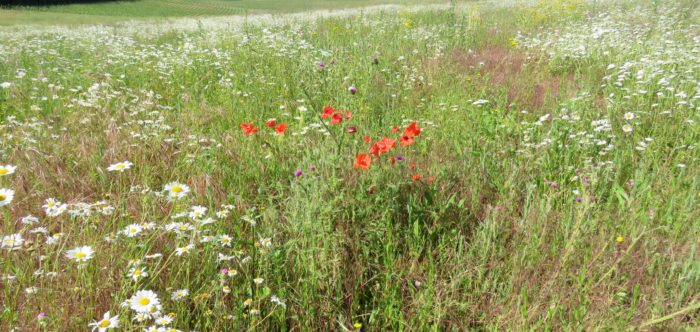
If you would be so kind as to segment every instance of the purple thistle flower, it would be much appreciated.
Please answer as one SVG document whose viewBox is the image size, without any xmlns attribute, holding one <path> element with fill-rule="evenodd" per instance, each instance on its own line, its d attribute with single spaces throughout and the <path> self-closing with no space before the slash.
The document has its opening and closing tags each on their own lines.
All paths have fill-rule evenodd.
<svg viewBox="0 0 700 332">
<path fill-rule="evenodd" d="M 315 165 L 310 165 L 309 168 L 310 171 L 315 171 L 316 169 Z"/>
<path fill-rule="evenodd" d="M 356 94 L 358 90 L 357 89 L 355 86 L 350 86 L 348 89 L 348 90 L 352 95 Z"/>
<path fill-rule="evenodd" d="M 297 169 L 294 173 L 295 178 L 296 177 L 300 177 L 303 174 L 301 169 Z"/>
</svg>

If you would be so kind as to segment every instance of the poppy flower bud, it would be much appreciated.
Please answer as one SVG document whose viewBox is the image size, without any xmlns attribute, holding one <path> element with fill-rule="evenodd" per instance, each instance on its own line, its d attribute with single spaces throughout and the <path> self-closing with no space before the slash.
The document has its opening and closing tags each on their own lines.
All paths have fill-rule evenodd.
<svg viewBox="0 0 700 332">
<path fill-rule="evenodd" d="M 357 132 L 357 130 L 355 126 L 351 126 L 347 128 L 347 132 L 351 134 L 353 134 Z"/>
</svg>

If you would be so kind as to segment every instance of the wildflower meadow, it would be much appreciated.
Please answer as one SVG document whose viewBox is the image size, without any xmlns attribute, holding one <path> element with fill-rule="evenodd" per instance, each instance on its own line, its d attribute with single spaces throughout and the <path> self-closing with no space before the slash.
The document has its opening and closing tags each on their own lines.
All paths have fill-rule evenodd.
<svg viewBox="0 0 700 332">
<path fill-rule="evenodd" d="M 36 21 L 0 25 L 0 331 L 699 331 L 700 322 L 700 3 L 690 0 L 536 0 L 424 2 L 340 1 L 338 7 L 312 0 L 302 12 L 279 0 L 249 13 L 250 1 L 138 1 L 0 9 L 0 17 L 36 17 Z M 152 18 L 137 6 L 179 5 Z M 92 14 L 88 23 L 69 21 L 86 13 Z"/>
</svg>

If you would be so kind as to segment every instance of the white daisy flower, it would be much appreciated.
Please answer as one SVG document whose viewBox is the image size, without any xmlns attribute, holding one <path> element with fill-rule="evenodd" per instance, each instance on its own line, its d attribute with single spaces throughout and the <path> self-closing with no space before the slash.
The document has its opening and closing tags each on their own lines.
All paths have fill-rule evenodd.
<svg viewBox="0 0 700 332">
<path fill-rule="evenodd" d="M 633 127 L 631 125 L 627 124 L 626 124 L 622 126 L 622 130 L 627 133 L 629 133 L 633 131 Z"/>
<path fill-rule="evenodd" d="M 68 258 L 74 260 L 78 262 L 85 262 L 93 257 L 94 251 L 92 247 L 88 246 L 81 246 L 67 251 L 65 255 Z"/>
<path fill-rule="evenodd" d="M 176 256 L 181 256 L 185 254 L 188 254 L 194 247 L 193 243 L 184 247 L 180 247 L 176 249 Z"/>
<path fill-rule="evenodd" d="M 129 272 L 129 276 L 135 281 L 136 281 L 140 278 L 148 276 L 148 273 L 147 273 L 145 268 L 137 267 L 132 267 Z"/>
<path fill-rule="evenodd" d="M 88 325 L 92 327 L 92 331 L 98 330 L 98 332 L 103 332 L 109 329 L 118 328 L 119 324 L 118 315 L 111 317 L 109 311 L 104 314 L 102 319 L 98 321 L 94 321 Z"/>
<path fill-rule="evenodd" d="M 8 165 L 0 165 L 0 176 L 3 176 L 12 174 L 15 172 L 16 166 Z"/>
<path fill-rule="evenodd" d="M 231 236 L 227 235 L 224 234 L 219 237 L 219 242 L 222 246 L 226 246 L 230 247 L 232 243 L 233 239 Z"/>
<path fill-rule="evenodd" d="M 43 205 L 44 210 L 45 208 L 45 213 L 50 217 L 54 217 L 58 216 L 62 214 L 68 209 L 68 205 L 60 202 L 53 198 L 50 198 L 45 201 L 45 205 Z"/>
<path fill-rule="evenodd" d="M 253 279 L 254 283 L 258 285 L 261 285 L 264 281 L 264 279 L 262 278 L 257 278 Z"/>
<path fill-rule="evenodd" d="M 183 198 L 190 192 L 190 188 L 183 184 L 176 182 L 171 182 L 166 184 L 163 191 L 166 191 L 169 200 L 177 200 Z"/>
<path fill-rule="evenodd" d="M 139 313 L 149 313 L 153 312 L 153 309 L 157 308 L 160 304 L 157 294 L 155 292 L 148 290 L 139 290 L 129 299 L 131 309 Z"/>
<path fill-rule="evenodd" d="M 20 234 L 13 234 L 5 236 L 2 237 L 2 241 L 0 245 L 0 248 L 12 251 L 13 250 L 17 250 L 21 248 L 23 243 L 24 243 L 24 240 Z"/>
<path fill-rule="evenodd" d="M 205 216 L 206 212 L 207 212 L 207 208 L 202 206 L 195 206 L 191 208 L 193 209 L 192 210 L 189 214 L 189 217 L 195 220 L 197 220 Z"/>
<path fill-rule="evenodd" d="M 624 114 L 624 118 L 627 120 L 633 120 L 635 118 L 635 114 L 632 112 L 628 112 Z"/>
<path fill-rule="evenodd" d="M 164 326 L 170 324 L 173 320 L 173 318 L 167 315 L 165 315 L 156 319 L 155 322 L 158 325 Z"/>
<path fill-rule="evenodd" d="M 134 237 L 141 233 L 143 229 L 141 225 L 135 224 L 131 224 L 126 227 L 122 232 L 122 233 L 128 237 Z"/>
<path fill-rule="evenodd" d="M 171 293 L 171 299 L 175 301 L 181 300 L 189 295 L 189 293 L 188 289 L 179 289 L 181 290 L 177 290 Z"/>
<path fill-rule="evenodd" d="M 107 169 L 107 170 L 111 172 L 116 171 L 123 172 L 126 170 L 130 169 L 133 165 L 134 164 L 129 161 L 125 161 L 110 165 Z"/>
<path fill-rule="evenodd" d="M 10 189 L 6 189 L 2 188 L 4 189 L 0 189 L 0 206 L 4 206 L 10 204 L 12 201 L 14 197 L 15 192 Z"/>
<path fill-rule="evenodd" d="M 35 224 L 39 222 L 39 219 L 36 217 L 32 215 L 27 215 L 21 219 L 21 223 L 25 225 L 31 225 Z"/>
</svg>

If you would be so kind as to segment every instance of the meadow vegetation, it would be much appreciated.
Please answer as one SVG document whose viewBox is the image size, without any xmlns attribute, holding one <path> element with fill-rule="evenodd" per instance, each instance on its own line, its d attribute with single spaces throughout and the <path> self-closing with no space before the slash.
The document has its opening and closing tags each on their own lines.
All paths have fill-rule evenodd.
<svg viewBox="0 0 700 332">
<path fill-rule="evenodd" d="M 700 9 L 695 1 L 559 1 L 450 3 L 440 5 L 390 6 L 278 15 L 191 18 L 75 26 L 16 26 L 0 28 L 0 331 L 234 331 L 245 330 L 360 331 L 621 331 L 626 330 L 695 331 L 700 327 L 700 127 Z"/>
</svg>

